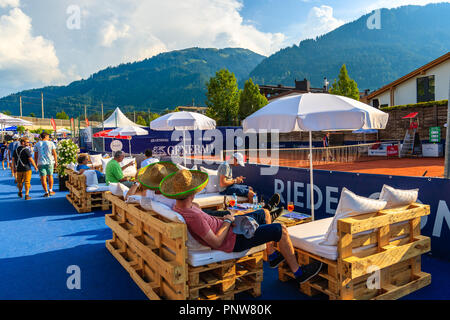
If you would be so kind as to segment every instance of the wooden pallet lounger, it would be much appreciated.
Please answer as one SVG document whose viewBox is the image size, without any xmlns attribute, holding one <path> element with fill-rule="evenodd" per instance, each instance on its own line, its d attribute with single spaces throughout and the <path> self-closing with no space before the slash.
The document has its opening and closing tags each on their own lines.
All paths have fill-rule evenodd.
<svg viewBox="0 0 450 320">
<path fill-rule="evenodd" d="M 337 260 L 328 259 L 321 256 L 300 248 L 295 248 L 298 259 L 300 265 L 308 264 L 312 258 L 321 261 L 326 265 L 319 275 L 309 282 L 302 284 L 300 290 L 304 293 L 311 296 L 321 292 L 326 294 L 331 299 L 397 299 L 417 290 L 431 283 L 431 275 L 421 271 L 421 255 L 431 250 L 430 238 L 420 235 L 420 225 L 421 217 L 430 214 L 430 206 L 415 203 L 401 210 L 382 210 L 376 213 L 365 214 L 338 220 L 338 231 L 339 241 L 337 247 Z M 303 229 L 316 223 L 320 224 L 320 220 L 299 226 L 288 228 L 295 247 L 299 240 L 292 236 L 292 233 L 304 234 L 309 230 Z M 282 282 L 294 277 L 284 262 L 279 268 L 279 278 Z"/>
<path fill-rule="evenodd" d="M 105 216 L 105 222 L 113 230 L 113 240 L 106 240 L 106 247 L 128 272 L 132 278 L 149 299 L 192 300 L 202 300 L 233 299 L 235 294 L 246 291 L 257 297 L 261 294 L 261 284 L 263 277 L 263 249 L 245 256 L 194 267 L 189 264 L 189 253 L 186 245 L 187 237 L 187 226 L 182 223 L 174 222 L 153 211 L 146 211 L 137 204 L 128 204 L 120 198 L 107 192 L 105 198 L 112 202 L 112 213 Z"/>
</svg>

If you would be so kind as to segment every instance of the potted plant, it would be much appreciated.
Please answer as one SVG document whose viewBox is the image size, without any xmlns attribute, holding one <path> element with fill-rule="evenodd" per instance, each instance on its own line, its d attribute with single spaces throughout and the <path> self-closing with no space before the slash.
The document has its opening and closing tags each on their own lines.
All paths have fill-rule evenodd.
<svg viewBox="0 0 450 320">
<path fill-rule="evenodd" d="M 69 139 L 65 139 L 58 142 L 57 146 L 58 162 L 58 166 L 57 170 L 59 181 L 59 191 L 68 191 L 67 187 L 65 182 L 68 180 L 68 176 L 66 172 L 66 166 L 72 163 L 76 163 L 77 156 L 79 152 L 79 148 L 73 141 Z"/>
</svg>

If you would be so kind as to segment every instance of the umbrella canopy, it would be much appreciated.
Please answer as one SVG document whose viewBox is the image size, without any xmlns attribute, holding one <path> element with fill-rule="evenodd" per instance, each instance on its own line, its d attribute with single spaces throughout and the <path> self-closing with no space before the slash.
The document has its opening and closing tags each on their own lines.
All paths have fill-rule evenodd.
<svg viewBox="0 0 450 320">
<path fill-rule="evenodd" d="M 128 126 L 119 128 L 113 130 L 108 133 L 108 136 L 115 136 L 119 135 L 124 136 L 135 136 L 148 135 L 148 131 L 139 127 L 135 126 Z"/>
<path fill-rule="evenodd" d="M 331 131 L 369 129 L 384 129 L 388 121 L 389 115 L 377 109 L 353 99 L 341 96 L 323 93 L 306 93 L 280 98 L 275 100 L 251 115 L 243 121 L 244 132 L 251 130 L 277 130 L 282 133 L 286 133 L 296 131 L 309 131 L 310 163 L 310 184 L 311 208 L 312 218 L 314 221 L 314 204 L 312 152 L 312 131 Z"/>
<path fill-rule="evenodd" d="M 206 116 L 199 113 L 193 112 L 179 111 L 181 112 L 176 112 L 167 114 L 154 120 L 150 124 L 150 129 L 160 131 L 185 130 L 210 130 L 215 129 L 216 125 L 216 121 Z"/>
<path fill-rule="evenodd" d="M 330 94 L 320 93 L 306 93 L 278 99 L 270 103 L 245 119 L 243 122 L 244 131 L 251 129 L 259 130 L 258 128 L 269 130 L 278 130 L 283 133 L 295 131 L 330 131 L 347 130 L 370 129 L 384 129 L 388 120 L 388 114 L 370 106 L 350 98 Z"/>
<path fill-rule="evenodd" d="M 129 136 L 123 136 L 119 135 L 113 136 L 107 135 L 114 129 L 108 129 L 110 130 L 106 130 L 98 132 L 93 135 L 94 138 L 106 137 L 107 138 L 124 139 L 131 139 L 131 137 Z"/>
</svg>

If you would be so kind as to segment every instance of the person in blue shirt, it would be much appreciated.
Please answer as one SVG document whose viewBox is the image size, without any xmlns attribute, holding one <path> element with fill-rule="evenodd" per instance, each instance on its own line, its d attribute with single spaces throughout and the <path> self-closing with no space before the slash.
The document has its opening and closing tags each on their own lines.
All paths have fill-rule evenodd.
<svg viewBox="0 0 450 320">
<path fill-rule="evenodd" d="M 78 174 L 82 174 L 87 170 L 92 170 L 88 165 L 88 158 L 86 155 L 82 154 L 83 155 L 79 155 L 77 159 L 78 164 L 76 168 L 76 170 L 80 173 Z M 97 170 L 95 170 L 97 177 L 99 183 L 105 183 L 105 175 L 101 172 Z"/>
</svg>

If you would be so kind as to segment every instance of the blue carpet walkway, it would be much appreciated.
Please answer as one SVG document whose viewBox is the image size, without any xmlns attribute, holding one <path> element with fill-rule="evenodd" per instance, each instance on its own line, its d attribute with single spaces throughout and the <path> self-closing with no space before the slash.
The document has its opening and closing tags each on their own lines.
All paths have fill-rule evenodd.
<svg viewBox="0 0 450 320">
<path fill-rule="evenodd" d="M 104 223 L 104 212 L 78 214 L 65 198 L 66 193 L 57 192 L 56 196 L 44 198 L 38 175 L 33 173 L 31 194 L 32 200 L 26 201 L 17 197 L 17 191 L 9 171 L 0 170 L 0 299 L 5 300 L 25 299 L 30 300 L 112 299 L 135 300 L 146 299 L 146 297 L 134 283 L 127 273 L 105 248 L 105 240 L 112 238 L 111 230 Z M 450 262 L 442 261 L 426 256 L 423 260 L 423 270 L 432 274 L 432 284 L 425 288 L 406 297 L 408 299 L 450 299 Z M 311 299 L 300 293 L 294 282 L 284 283 L 279 282 L 277 270 L 269 269 L 265 264 L 262 296 L 258 299 L 273 300 L 281 299 L 290 300 L 306 300 Z M 81 269 L 81 289 L 68 290 L 66 282 L 69 276 L 66 269 L 74 264 Z M 237 299 L 250 299 L 250 295 L 240 294 Z M 325 299 L 323 295 L 314 299 Z M 54 189 L 58 189 L 57 184 Z"/>
</svg>

